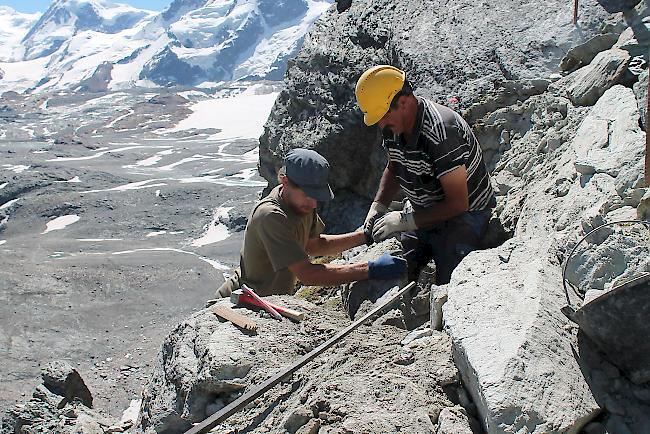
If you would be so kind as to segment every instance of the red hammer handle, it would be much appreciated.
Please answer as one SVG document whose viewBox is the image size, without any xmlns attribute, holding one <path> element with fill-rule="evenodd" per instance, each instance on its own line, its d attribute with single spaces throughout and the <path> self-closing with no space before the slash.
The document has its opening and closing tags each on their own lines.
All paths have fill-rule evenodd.
<svg viewBox="0 0 650 434">
<path fill-rule="evenodd" d="M 304 313 L 291 309 L 279 306 L 269 302 L 265 301 L 266 304 L 271 306 L 280 314 L 286 317 L 296 321 L 302 321 L 304 318 Z M 265 306 L 253 297 L 246 293 L 242 293 L 239 297 L 239 303 L 246 303 L 254 305 L 258 307 L 264 308 Z"/>
</svg>

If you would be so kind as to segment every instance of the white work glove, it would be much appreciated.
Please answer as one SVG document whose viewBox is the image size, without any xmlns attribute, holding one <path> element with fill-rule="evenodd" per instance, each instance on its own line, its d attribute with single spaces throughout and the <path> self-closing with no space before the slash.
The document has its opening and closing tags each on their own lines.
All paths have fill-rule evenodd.
<svg viewBox="0 0 650 434">
<path fill-rule="evenodd" d="M 363 228 L 372 230 L 372 224 L 376 219 L 378 215 L 385 214 L 388 210 L 388 208 L 380 202 L 374 201 L 371 205 L 368 212 L 364 222 Z"/>
<path fill-rule="evenodd" d="M 371 245 L 375 242 L 372 236 L 373 228 L 374 224 L 378 218 L 385 214 L 388 210 L 388 208 L 380 202 L 374 201 L 371 205 L 363 225 L 363 230 L 365 237 L 367 246 Z"/>
<path fill-rule="evenodd" d="M 384 215 L 375 221 L 372 235 L 375 242 L 379 242 L 384 240 L 396 233 L 407 231 L 411 231 L 417 229 L 415 222 L 413 213 L 407 212 L 393 211 Z"/>
</svg>

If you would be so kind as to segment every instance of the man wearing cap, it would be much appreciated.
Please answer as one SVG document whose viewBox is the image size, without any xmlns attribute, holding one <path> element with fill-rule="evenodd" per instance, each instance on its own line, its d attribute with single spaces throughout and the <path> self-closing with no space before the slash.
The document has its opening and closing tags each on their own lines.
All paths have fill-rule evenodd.
<svg viewBox="0 0 650 434">
<path fill-rule="evenodd" d="M 328 183 L 329 165 L 326 159 L 313 150 L 295 149 L 288 153 L 278 174 L 279 185 L 257 204 L 252 212 L 246 227 L 239 268 L 217 291 L 217 297 L 228 297 L 232 291 L 246 284 L 262 296 L 274 294 L 294 294 L 297 280 L 306 285 L 335 285 L 359 280 L 395 278 L 406 272 L 406 263 L 404 259 L 385 254 L 378 259 L 364 263 L 338 265 L 330 264 L 312 264 L 308 256 L 332 255 L 368 242 L 369 235 L 361 231 L 338 235 L 323 235 L 324 224 L 316 212 L 317 201 L 329 201 L 334 197 Z"/>
<path fill-rule="evenodd" d="M 415 95 L 403 71 L 392 66 L 380 65 L 366 70 L 357 82 L 355 91 L 358 104 L 364 114 L 365 125 L 378 125 L 384 133 L 383 145 L 388 155 L 388 164 L 383 173 L 377 193 L 364 223 L 364 228 L 371 228 L 374 241 L 380 241 L 394 235 L 400 236 L 410 272 L 414 276 L 432 257 L 436 264 L 436 280 L 438 284 L 448 283 L 453 270 L 467 253 L 479 248 L 495 203 L 494 194 L 479 144 L 468 124 L 453 110 Z M 387 211 L 392 199 L 401 188 L 408 200 L 402 211 Z"/>
</svg>

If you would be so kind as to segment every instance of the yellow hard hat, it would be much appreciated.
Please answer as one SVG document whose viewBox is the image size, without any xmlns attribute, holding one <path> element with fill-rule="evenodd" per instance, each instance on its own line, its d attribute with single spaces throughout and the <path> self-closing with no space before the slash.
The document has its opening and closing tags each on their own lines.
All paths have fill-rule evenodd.
<svg viewBox="0 0 650 434">
<path fill-rule="evenodd" d="M 358 80 L 355 91 L 357 102 L 361 110 L 364 114 L 364 123 L 369 126 L 376 124 L 389 110 L 391 102 L 403 87 L 405 80 L 405 72 L 395 67 L 388 65 L 377 65 L 365 71 Z"/>
</svg>

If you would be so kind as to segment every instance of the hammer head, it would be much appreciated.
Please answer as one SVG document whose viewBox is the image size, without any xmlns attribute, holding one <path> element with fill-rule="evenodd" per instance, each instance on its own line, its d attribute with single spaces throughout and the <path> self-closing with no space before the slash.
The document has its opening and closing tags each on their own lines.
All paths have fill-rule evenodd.
<svg viewBox="0 0 650 434">
<path fill-rule="evenodd" d="M 230 300 L 233 304 L 238 305 L 239 303 L 239 297 L 243 295 L 243 291 L 240 289 L 238 289 L 234 291 L 233 290 L 230 296 Z"/>
</svg>

